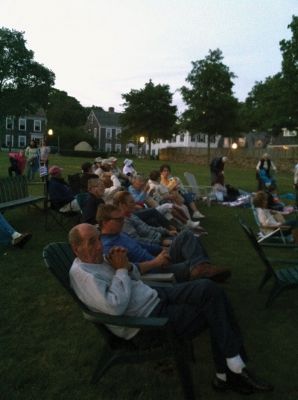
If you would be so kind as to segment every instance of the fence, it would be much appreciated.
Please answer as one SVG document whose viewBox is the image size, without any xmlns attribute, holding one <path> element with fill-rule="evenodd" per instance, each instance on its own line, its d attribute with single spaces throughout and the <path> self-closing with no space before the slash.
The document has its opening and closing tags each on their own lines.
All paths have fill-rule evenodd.
<svg viewBox="0 0 298 400">
<path fill-rule="evenodd" d="M 256 166 L 257 162 L 262 156 L 264 153 L 268 153 L 271 159 L 278 165 L 278 169 L 282 171 L 292 171 L 294 166 L 298 161 L 298 145 L 296 146 L 274 146 L 260 149 L 256 148 L 253 149 L 239 148 L 235 150 L 228 148 L 222 148 L 210 149 L 210 159 L 221 156 L 227 156 L 232 163 L 239 166 L 251 168 Z M 208 162 L 208 149 L 196 148 L 186 148 L 171 148 L 161 149 L 159 153 L 159 159 L 163 161 L 172 161 L 196 163 L 200 165 L 206 165 Z"/>
</svg>

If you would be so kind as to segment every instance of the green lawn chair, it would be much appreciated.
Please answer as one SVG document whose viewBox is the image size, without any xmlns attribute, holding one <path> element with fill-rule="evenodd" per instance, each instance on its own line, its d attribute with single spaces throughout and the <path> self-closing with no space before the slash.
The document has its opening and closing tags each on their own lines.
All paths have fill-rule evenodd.
<svg viewBox="0 0 298 400">
<path fill-rule="evenodd" d="M 298 288 L 298 261 L 276 259 L 267 257 L 262 248 L 257 241 L 253 232 L 251 228 L 246 225 L 243 220 L 239 219 L 240 224 L 251 243 L 256 251 L 262 262 L 265 268 L 265 271 L 260 284 L 259 289 L 261 290 L 266 283 L 271 279 L 273 280 L 273 286 L 270 292 L 266 304 L 267 308 L 273 301 L 283 290 L 287 289 Z M 278 269 L 274 269 L 273 264 L 283 265 L 285 267 Z"/>
<path fill-rule="evenodd" d="M 69 280 L 69 271 L 75 256 L 74 255 L 69 244 L 65 243 L 51 243 L 44 248 L 43 253 L 45 264 L 72 297 L 82 310 L 84 318 L 91 322 L 95 326 L 103 341 L 103 345 L 97 366 L 92 376 L 91 383 L 97 383 L 108 369 L 115 364 L 124 363 L 141 363 L 149 360 L 160 360 L 164 358 L 171 358 L 174 360 L 181 382 L 185 399 L 194 399 L 199 397 L 195 396 L 191 371 L 189 362 L 192 356 L 192 345 L 191 341 L 182 341 L 174 337 L 167 324 L 167 318 L 112 316 L 97 312 L 90 311 L 79 299 L 71 288 Z M 117 337 L 106 328 L 106 324 L 121 326 L 141 328 L 141 332 L 133 339 L 127 340 Z"/>
</svg>

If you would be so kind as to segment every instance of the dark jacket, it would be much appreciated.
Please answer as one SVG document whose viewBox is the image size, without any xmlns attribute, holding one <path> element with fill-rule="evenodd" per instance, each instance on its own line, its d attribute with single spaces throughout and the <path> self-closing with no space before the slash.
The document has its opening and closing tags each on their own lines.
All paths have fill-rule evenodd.
<svg viewBox="0 0 298 400">
<path fill-rule="evenodd" d="M 52 207 L 55 208 L 59 209 L 65 205 L 71 202 L 74 198 L 73 192 L 72 191 L 68 184 L 67 184 L 63 178 L 51 177 L 50 181 L 49 179 L 48 190 L 49 198 L 51 202 Z"/>
<path fill-rule="evenodd" d="M 88 197 L 83 207 L 82 212 L 82 222 L 87 223 L 93 224 L 93 225 L 97 223 L 96 218 L 97 209 L 100 204 L 105 204 L 102 198 L 97 198 L 97 197 L 90 193 L 88 193 Z"/>
</svg>

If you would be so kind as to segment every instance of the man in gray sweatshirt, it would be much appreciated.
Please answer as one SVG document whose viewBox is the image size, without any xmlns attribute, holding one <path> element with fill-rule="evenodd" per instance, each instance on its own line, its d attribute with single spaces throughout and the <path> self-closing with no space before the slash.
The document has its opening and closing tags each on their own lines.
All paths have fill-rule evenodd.
<svg viewBox="0 0 298 400">
<path fill-rule="evenodd" d="M 233 390 L 243 394 L 248 394 L 258 391 L 269 391 L 273 389 L 271 385 L 260 381 L 251 375 L 246 368 L 245 361 L 246 357 L 239 328 L 229 302 L 223 290 L 209 279 L 204 279 L 178 284 L 171 287 L 157 287 L 153 289 L 140 280 L 140 274 L 137 267 L 128 261 L 126 249 L 119 247 L 115 247 L 111 249 L 104 259 L 102 252 L 103 248 L 98 230 L 93 225 L 81 224 L 73 228 L 69 234 L 69 240 L 76 257 L 70 270 L 70 279 L 71 285 L 80 300 L 92 310 L 113 315 L 168 317 L 170 326 L 176 336 L 192 339 L 199 335 L 204 329 L 209 328 L 216 374 L 212 383 L 214 389 L 220 391 Z M 114 334 L 128 340 L 138 334 L 138 329 L 122 327 L 107 326 Z"/>
</svg>

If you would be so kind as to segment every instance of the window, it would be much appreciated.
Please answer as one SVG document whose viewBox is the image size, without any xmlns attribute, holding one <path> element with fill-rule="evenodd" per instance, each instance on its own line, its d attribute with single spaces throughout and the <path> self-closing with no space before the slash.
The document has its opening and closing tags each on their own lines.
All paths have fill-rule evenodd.
<svg viewBox="0 0 298 400">
<path fill-rule="evenodd" d="M 215 143 L 216 141 L 216 136 L 214 135 L 210 135 L 210 143 Z"/>
<path fill-rule="evenodd" d="M 6 120 L 6 129 L 8 130 L 12 130 L 14 127 L 13 118 L 11 117 L 7 117 Z"/>
<path fill-rule="evenodd" d="M 191 135 L 191 142 L 196 142 L 196 135 Z"/>
<path fill-rule="evenodd" d="M 101 128 L 101 133 L 104 137 L 106 133 L 106 128 Z"/>
<path fill-rule="evenodd" d="M 13 135 L 5 135 L 5 143 L 6 147 L 11 147 L 9 146 L 13 147 L 13 144 L 14 140 Z"/>
<path fill-rule="evenodd" d="M 106 128 L 106 140 L 111 140 L 112 136 L 112 129 L 110 128 Z"/>
<path fill-rule="evenodd" d="M 110 143 L 106 143 L 105 146 L 105 151 L 107 152 L 111 152 L 111 144 Z"/>
<path fill-rule="evenodd" d="M 26 129 L 26 119 L 24 118 L 19 118 L 19 130 L 21 131 L 25 131 Z"/>
<path fill-rule="evenodd" d="M 41 120 L 34 120 L 34 129 L 35 133 L 36 131 L 40 132 L 41 130 Z"/>
<path fill-rule="evenodd" d="M 201 133 L 197 135 L 197 141 L 201 143 L 205 143 L 206 141 L 206 135 L 202 133 Z"/>
<path fill-rule="evenodd" d="M 115 152 L 120 153 L 121 153 L 121 144 L 115 144 Z"/>
<path fill-rule="evenodd" d="M 26 146 L 26 136 L 20 135 L 18 138 L 18 147 L 23 148 Z"/>
<path fill-rule="evenodd" d="M 97 136 L 97 129 L 95 126 L 93 134 L 94 138 L 98 137 Z"/>
</svg>

